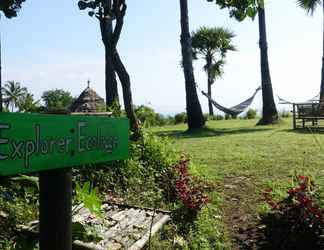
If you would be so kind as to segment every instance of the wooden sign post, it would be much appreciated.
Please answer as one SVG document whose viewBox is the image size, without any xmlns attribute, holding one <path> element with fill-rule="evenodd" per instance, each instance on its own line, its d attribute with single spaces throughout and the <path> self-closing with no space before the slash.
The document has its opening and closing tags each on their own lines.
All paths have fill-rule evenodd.
<svg viewBox="0 0 324 250">
<path fill-rule="evenodd" d="M 40 250 L 72 250 L 72 231 L 71 227 L 72 221 L 71 215 L 72 197 L 71 167 L 85 166 L 91 164 L 126 159 L 128 155 L 129 121 L 125 118 L 116 118 L 85 116 L 55 115 L 0 113 L 0 176 L 11 175 L 22 173 L 40 172 Z"/>
</svg>

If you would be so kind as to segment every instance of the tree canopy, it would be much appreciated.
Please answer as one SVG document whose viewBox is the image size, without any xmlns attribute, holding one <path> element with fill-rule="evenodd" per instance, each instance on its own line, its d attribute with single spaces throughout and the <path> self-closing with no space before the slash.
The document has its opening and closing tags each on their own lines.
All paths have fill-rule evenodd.
<svg viewBox="0 0 324 250">
<path fill-rule="evenodd" d="M 73 97 L 71 95 L 69 91 L 67 91 L 60 89 L 57 89 L 53 90 L 45 91 L 42 96 L 42 100 L 43 100 L 45 104 L 45 108 L 48 110 L 60 110 L 69 108 L 73 101 Z"/>
<path fill-rule="evenodd" d="M 22 85 L 18 82 L 12 81 L 8 81 L 4 86 L 2 89 L 2 93 L 4 96 L 3 100 L 6 107 L 7 108 L 11 107 L 10 108 L 11 112 L 13 112 L 15 108 L 19 108 L 19 103 L 23 97 L 27 94 L 27 88 L 20 86 Z"/>
<path fill-rule="evenodd" d="M 218 5 L 219 5 L 221 9 L 226 8 L 228 8 L 230 12 L 230 17 L 232 17 L 239 21 L 243 21 L 246 17 L 249 17 L 253 19 L 256 15 L 259 7 L 263 8 L 264 4 L 264 0 L 207 0 L 209 2 L 214 2 Z"/>
<path fill-rule="evenodd" d="M 89 16 L 93 17 L 94 15 L 101 23 L 101 30 L 104 43 L 110 43 L 111 48 L 115 48 L 119 40 L 121 32 L 123 25 L 123 20 L 122 20 L 126 13 L 127 7 L 125 0 L 114 0 L 110 1 L 104 0 L 79 0 L 78 5 L 80 10 L 91 9 L 88 12 Z M 116 20 L 116 24 L 115 28 L 112 32 L 112 36 L 108 36 L 106 30 L 107 32 L 105 25 L 102 25 L 108 20 Z M 107 39 L 108 41 L 104 41 Z M 112 1 L 112 6 L 111 4 Z"/>
<path fill-rule="evenodd" d="M 315 11 L 318 5 L 319 6 L 320 6 L 322 1 L 320 0 L 297 0 L 297 4 L 302 8 L 306 10 L 306 11 L 312 15 Z"/>
<path fill-rule="evenodd" d="M 21 9 L 22 3 L 26 1 L 24 0 L 1 0 L 0 3 L 0 10 L 3 11 L 4 15 L 8 18 L 16 17 L 17 16 L 17 12 Z"/>
<path fill-rule="evenodd" d="M 214 79 L 221 75 L 223 71 L 222 68 L 225 63 L 224 57 L 225 59 L 226 54 L 229 50 L 234 51 L 236 49 L 231 40 L 236 35 L 228 29 L 221 27 L 202 27 L 196 31 L 192 33 L 192 41 L 193 53 L 194 59 L 198 59 L 199 54 L 206 60 L 206 65 L 204 65 L 204 70 L 210 72 L 213 79 Z"/>
</svg>

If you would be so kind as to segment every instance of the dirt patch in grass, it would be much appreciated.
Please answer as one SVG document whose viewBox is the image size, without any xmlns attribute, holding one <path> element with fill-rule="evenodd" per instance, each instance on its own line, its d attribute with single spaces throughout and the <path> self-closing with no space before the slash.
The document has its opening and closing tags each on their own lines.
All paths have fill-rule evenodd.
<svg viewBox="0 0 324 250">
<path fill-rule="evenodd" d="M 259 201 L 256 190 L 256 185 L 251 177 L 245 176 L 229 176 L 224 178 L 223 194 L 224 200 L 223 208 L 224 222 L 228 235 L 231 240 L 231 249 L 235 250 L 242 249 L 258 249 L 263 237 L 262 232 L 262 226 L 258 225 L 259 221 L 259 218 L 257 214 L 256 208 Z"/>
</svg>

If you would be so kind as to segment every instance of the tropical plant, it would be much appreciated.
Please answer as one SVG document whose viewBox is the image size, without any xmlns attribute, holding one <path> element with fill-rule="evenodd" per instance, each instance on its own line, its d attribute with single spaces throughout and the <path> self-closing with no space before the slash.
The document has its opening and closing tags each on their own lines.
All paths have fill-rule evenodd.
<svg viewBox="0 0 324 250">
<path fill-rule="evenodd" d="M 278 201 L 275 197 L 275 191 L 270 188 L 263 191 L 263 198 L 269 209 L 267 213 L 261 214 L 262 224 L 264 224 L 264 234 L 269 242 L 269 246 L 265 246 L 265 249 L 319 249 L 323 249 L 323 241 L 322 237 L 324 228 L 323 213 L 323 209 L 321 206 L 321 195 L 320 190 L 316 186 L 313 179 L 309 176 L 294 176 L 292 186 L 287 190 L 288 196 Z"/>
<path fill-rule="evenodd" d="M 4 86 L 2 89 L 3 96 L 3 100 L 6 107 L 9 108 L 9 106 L 12 113 L 16 107 L 17 108 L 19 107 L 19 103 L 21 99 L 22 98 L 27 94 L 27 90 L 24 86 L 23 88 L 19 82 L 12 81 L 8 81 Z"/>
<path fill-rule="evenodd" d="M 192 43 L 194 59 L 198 59 L 198 56 L 202 56 L 206 63 L 203 68 L 207 74 L 207 79 L 208 95 L 211 96 L 211 88 L 216 79 L 221 77 L 223 73 L 223 67 L 225 63 L 225 58 L 228 51 L 233 51 L 236 49 L 232 43 L 232 38 L 235 36 L 233 32 L 225 28 L 221 27 L 211 28 L 207 27 L 203 27 L 192 33 Z M 211 100 L 209 100 L 209 115 L 214 115 L 213 106 Z"/>
<path fill-rule="evenodd" d="M 322 7 L 323 7 L 322 11 L 324 16 L 324 4 L 321 0 L 297 0 L 297 4 L 302 8 L 306 10 L 309 14 L 313 15 L 317 7 L 318 6 L 323 5 Z M 324 60 L 322 60 L 321 76 L 320 95 L 320 103 L 323 104 L 324 100 Z M 323 46 L 322 56 L 324 59 L 324 48 Z M 324 47 L 324 35 L 323 37 L 323 41 L 322 42 Z M 324 34 L 324 29 L 323 32 Z"/>
<path fill-rule="evenodd" d="M 192 43 L 190 34 L 189 29 L 188 4 L 188 0 L 180 0 L 181 29 L 181 36 L 182 58 L 182 65 L 184 73 L 185 80 L 186 100 L 186 107 L 188 119 L 188 129 L 190 130 L 200 128 L 204 126 L 205 122 L 200 104 L 197 93 L 195 79 L 194 75 L 192 62 L 193 58 Z"/>
<path fill-rule="evenodd" d="M 257 111 L 254 109 L 250 108 L 247 112 L 244 117 L 246 119 L 255 119 L 257 116 Z"/>
<path fill-rule="evenodd" d="M 59 110 L 68 109 L 72 103 L 73 102 L 73 98 L 69 92 L 62 89 L 57 89 L 53 90 L 45 91 L 42 95 L 42 99 L 45 104 L 45 108 L 48 110 Z"/>
<path fill-rule="evenodd" d="M 124 22 L 124 17 L 126 14 L 127 6 L 125 0 L 79 0 L 78 5 L 80 10 L 91 9 L 88 13 L 90 16 L 94 16 L 99 20 L 102 37 L 103 42 L 105 46 L 106 55 L 106 93 L 108 90 L 107 84 L 113 84 L 113 88 L 109 90 L 114 92 L 115 85 L 117 94 L 117 83 L 115 84 L 113 77 L 116 71 L 122 86 L 123 96 L 126 114 L 130 121 L 130 126 L 135 138 L 139 137 L 140 134 L 138 122 L 134 110 L 132 97 L 130 77 L 119 55 L 117 48 Z M 106 102 L 108 106 L 113 104 L 115 98 L 109 99 L 108 96 Z M 107 80 L 110 75 L 112 83 Z M 115 20 L 115 25 L 112 24 Z"/>
<path fill-rule="evenodd" d="M 258 13 L 259 29 L 259 37 L 261 74 L 262 87 L 263 107 L 262 117 L 258 123 L 260 125 L 270 124 L 277 121 L 279 118 L 276 106 L 274 101 L 272 85 L 270 74 L 268 59 L 266 27 L 265 10 L 264 5 L 264 0 L 243 0 L 239 1 L 225 0 L 215 0 L 216 4 L 217 4 L 222 8 L 228 8 L 230 12 L 230 17 L 232 17 L 239 21 L 243 21 L 247 16 L 253 19 Z M 206 0 L 209 2 L 214 2 L 214 0 Z"/>
<path fill-rule="evenodd" d="M 7 18 L 17 17 L 17 13 L 21 8 L 22 3 L 26 1 L 24 0 L 3 0 L 1 1 L 0 2 L 0 11 L 2 11 Z M 0 42 L 0 112 L 4 111 L 3 110 L 2 88 L 2 84 L 1 59 L 1 40 Z"/>
<path fill-rule="evenodd" d="M 39 111 L 40 107 L 40 100 L 34 100 L 33 94 L 29 93 L 27 93 L 23 96 L 22 96 L 18 102 L 18 108 L 19 112 L 35 112 Z"/>
</svg>

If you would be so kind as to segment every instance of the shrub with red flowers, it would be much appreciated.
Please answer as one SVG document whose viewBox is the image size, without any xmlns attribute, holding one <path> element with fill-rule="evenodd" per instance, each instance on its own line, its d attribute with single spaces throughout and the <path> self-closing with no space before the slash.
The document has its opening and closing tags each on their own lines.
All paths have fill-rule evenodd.
<svg viewBox="0 0 324 250">
<path fill-rule="evenodd" d="M 313 181 L 309 176 L 296 176 L 294 182 L 297 183 L 294 187 L 287 189 L 288 197 L 280 201 L 276 201 L 273 197 L 273 189 L 267 189 L 263 191 L 263 199 L 271 208 L 271 213 L 270 213 L 263 217 L 263 223 L 267 226 L 265 234 L 274 249 L 323 249 L 323 244 L 320 239 L 324 229 L 323 212 L 319 205 L 318 191 L 317 191 Z"/>
<path fill-rule="evenodd" d="M 193 210 L 199 210 L 210 201 L 208 197 L 204 192 L 203 187 L 199 186 L 194 182 L 194 178 L 189 174 L 188 169 L 189 160 L 184 158 L 178 163 L 175 169 L 178 175 L 175 182 L 175 190 L 177 195 L 182 202 L 186 208 Z"/>
<path fill-rule="evenodd" d="M 206 193 L 210 191 L 214 190 L 214 186 L 206 181 L 198 177 L 191 175 L 189 171 L 189 164 L 190 160 L 183 155 L 181 159 L 173 168 L 171 168 L 162 175 L 162 180 L 161 180 L 165 194 L 169 201 L 173 201 L 175 205 L 175 208 L 173 212 L 173 217 L 174 221 L 178 221 L 178 229 L 180 233 L 186 234 L 193 223 L 197 217 L 199 211 L 209 202 L 209 198 Z"/>
</svg>

